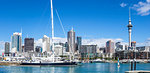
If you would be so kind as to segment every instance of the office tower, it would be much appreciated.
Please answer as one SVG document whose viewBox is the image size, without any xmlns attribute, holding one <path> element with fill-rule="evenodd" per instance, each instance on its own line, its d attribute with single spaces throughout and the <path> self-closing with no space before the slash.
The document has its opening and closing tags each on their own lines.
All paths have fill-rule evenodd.
<svg viewBox="0 0 150 73">
<path fill-rule="evenodd" d="M 25 38 L 24 43 L 25 41 L 24 45 L 25 43 L 25 52 L 33 52 L 34 50 L 34 38 Z"/>
<path fill-rule="evenodd" d="M 106 42 L 106 53 L 111 53 L 111 54 L 115 53 L 115 47 L 114 42 L 113 42 L 110 40 Z"/>
<path fill-rule="evenodd" d="M 125 50 L 130 50 L 128 48 L 130 47 L 127 45 L 125 45 Z"/>
<path fill-rule="evenodd" d="M 81 57 L 84 58 L 92 58 L 96 57 L 97 51 L 97 45 L 82 45 L 81 48 Z"/>
<path fill-rule="evenodd" d="M 131 48 L 131 35 L 132 27 L 133 27 L 131 23 L 131 19 L 130 12 L 130 8 L 129 10 L 129 23 L 127 27 L 128 27 L 129 39 L 129 48 Z"/>
<path fill-rule="evenodd" d="M 22 52 L 25 52 L 25 46 L 23 44 L 22 48 Z"/>
<path fill-rule="evenodd" d="M 81 37 L 77 37 L 77 49 L 75 50 L 79 50 L 80 53 L 81 51 L 82 39 Z"/>
<path fill-rule="evenodd" d="M 71 29 L 68 33 L 68 36 L 67 41 L 68 39 L 69 52 L 75 53 L 75 33 L 72 27 L 72 31 Z"/>
<path fill-rule="evenodd" d="M 134 41 L 132 42 L 131 43 L 132 50 L 136 50 L 136 41 Z"/>
<path fill-rule="evenodd" d="M 10 52 L 10 43 L 9 42 L 5 42 L 5 54 L 9 54 Z"/>
<path fill-rule="evenodd" d="M 118 42 L 115 44 L 117 52 L 119 50 L 123 50 L 123 45 L 121 45 L 121 42 Z"/>
<path fill-rule="evenodd" d="M 55 45 L 54 47 L 56 49 L 54 49 L 56 57 L 57 56 L 62 56 L 64 52 L 63 50 L 63 46 L 58 44 L 59 45 Z"/>
<path fill-rule="evenodd" d="M 50 38 L 47 36 L 45 34 L 42 40 L 43 46 L 42 50 L 43 48 L 42 52 L 50 52 Z"/>
<path fill-rule="evenodd" d="M 69 52 L 69 47 L 67 41 L 65 44 L 66 52 Z"/>
<path fill-rule="evenodd" d="M 18 52 L 22 52 L 22 33 L 18 33 L 17 32 L 13 33 L 13 34 L 11 38 L 11 52 L 14 53 Z"/>
</svg>

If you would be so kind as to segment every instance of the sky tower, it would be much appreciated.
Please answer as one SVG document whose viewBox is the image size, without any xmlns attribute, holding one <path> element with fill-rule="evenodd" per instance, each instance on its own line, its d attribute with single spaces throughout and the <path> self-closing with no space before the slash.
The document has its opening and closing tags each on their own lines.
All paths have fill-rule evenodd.
<svg viewBox="0 0 150 73">
<path fill-rule="evenodd" d="M 129 23 L 127 27 L 128 27 L 129 39 L 129 46 L 131 49 L 131 35 L 132 27 L 133 27 L 131 23 L 131 18 L 130 11 L 130 7 L 129 9 Z"/>
</svg>

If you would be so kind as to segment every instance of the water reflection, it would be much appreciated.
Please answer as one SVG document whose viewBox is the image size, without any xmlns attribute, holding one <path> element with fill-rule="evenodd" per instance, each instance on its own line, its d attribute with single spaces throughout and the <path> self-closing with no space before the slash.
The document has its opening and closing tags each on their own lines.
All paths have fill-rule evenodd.
<svg viewBox="0 0 150 73">
<path fill-rule="evenodd" d="M 120 64 L 120 68 L 119 69 L 116 63 L 91 63 L 93 64 L 89 63 L 91 64 L 84 64 L 81 66 L 69 67 L 65 66 L 65 67 L 60 66 L 56 67 L 48 66 L 2 66 L 0 69 L 0 73 L 124 73 L 124 72 L 129 70 L 130 64 Z M 148 63 L 146 64 L 137 64 L 137 69 L 140 70 L 150 70 L 150 66 L 149 68 L 150 64 Z"/>
</svg>

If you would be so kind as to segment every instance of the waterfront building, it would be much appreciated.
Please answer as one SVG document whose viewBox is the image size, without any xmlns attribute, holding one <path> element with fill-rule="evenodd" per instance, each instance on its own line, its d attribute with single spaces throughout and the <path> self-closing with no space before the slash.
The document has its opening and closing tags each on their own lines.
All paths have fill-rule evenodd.
<svg viewBox="0 0 150 73">
<path fill-rule="evenodd" d="M 131 42 L 131 50 L 136 50 L 136 41 L 132 41 L 134 42 Z"/>
<path fill-rule="evenodd" d="M 84 58 L 93 58 L 97 56 L 97 45 L 82 45 L 81 48 L 81 56 L 82 60 Z"/>
<path fill-rule="evenodd" d="M 23 44 L 22 48 L 22 52 L 25 52 L 25 46 Z"/>
<path fill-rule="evenodd" d="M 113 41 L 111 40 L 110 40 L 106 42 L 106 49 L 107 57 L 113 57 L 113 55 L 115 52 L 115 46 Z"/>
<path fill-rule="evenodd" d="M 99 47 L 101 48 L 97 48 L 97 56 L 100 57 L 104 57 L 106 47 Z"/>
<path fill-rule="evenodd" d="M 48 52 L 46 53 L 50 52 L 50 38 L 47 36 L 45 34 L 42 40 L 43 46 L 42 50 L 43 48 L 42 52 Z"/>
<path fill-rule="evenodd" d="M 115 45 L 116 47 L 116 51 L 124 50 L 124 46 L 120 44 L 122 43 L 121 42 L 117 42 Z"/>
<path fill-rule="evenodd" d="M 106 47 L 101 47 L 98 49 L 102 52 L 100 53 L 105 53 L 106 51 Z"/>
<path fill-rule="evenodd" d="M 40 53 L 42 52 L 42 47 L 40 46 L 36 46 L 35 51 L 35 52 Z"/>
<path fill-rule="evenodd" d="M 106 42 L 106 53 L 115 53 L 115 46 L 113 41 L 111 40 L 110 40 Z"/>
<path fill-rule="evenodd" d="M 72 31 L 71 29 L 68 33 L 68 35 L 67 39 L 69 48 L 69 52 L 72 52 L 74 55 L 75 51 L 75 44 L 76 46 L 75 41 L 75 33 L 72 27 Z"/>
<path fill-rule="evenodd" d="M 7 55 L 11 54 L 10 53 L 10 43 L 9 42 L 5 42 L 5 50 L 4 54 Z"/>
<path fill-rule="evenodd" d="M 127 45 L 125 45 L 125 50 L 130 50 L 128 48 L 130 47 Z"/>
<path fill-rule="evenodd" d="M 61 45 L 56 45 L 54 46 L 55 50 L 54 48 L 55 54 L 55 56 L 62 56 L 65 50 L 63 46 Z"/>
<path fill-rule="evenodd" d="M 81 37 L 77 37 L 77 49 L 75 50 L 79 50 L 79 54 L 81 51 L 82 39 Z"/>
<path fill-rule="evenodd" d="M 22 33 L 14 32 L 16 33 L 12 33 L 14 34 L 11 36 L 11 52 L 13 53 L 22 52 Z"/>
<path fill-rule="evenodd" d="M 135 48 L 137 49 L 135 50 L 141 51 L 150 52 L 150 46 L 140 46 Z"/>
<path fill-rule="evenodd" d="M 66 53 L 67 52 L 69 52 L 69 46 L 67 42 L 65 42 Z"/>
<path fill-rule="evenodd" d="M 34 52 L 34 38 L 25 38 L 24 43 L 25 41 L 24 45 L 25 43 L 25 52 Z"/>
<path fill-rule="evenodd" d="M 118 51 L 115 53 L 115 57 L 119 57 L 120 61 L 122 59 L 134 59 L 133 54 L 133 52 L 129 50 L 124 50 L 122 51 Z M 135 51 L 136 59 L 149 59 L 150 57 L 150 52 L 140 51 L 136 52 Z"/>
</svg>

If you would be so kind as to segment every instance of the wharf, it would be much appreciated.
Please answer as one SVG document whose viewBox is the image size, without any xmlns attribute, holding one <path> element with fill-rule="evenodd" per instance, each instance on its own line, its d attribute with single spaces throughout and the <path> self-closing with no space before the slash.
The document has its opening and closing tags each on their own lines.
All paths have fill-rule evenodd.
<svg viewBox="0 0 150 73">
<path fill-rule="evenodd" d="M 0 65 L 7 65 L 5 66 L 12 65 L 20 65 L 20 62 L 10 62 L 0 61 Z"/>
<path fill-rule="evenodd" d="M 140 70 L 142 71 L 127 71 L 124 73 L 150 73 L 150 71 L 144 71 Z"/>
</svg>

